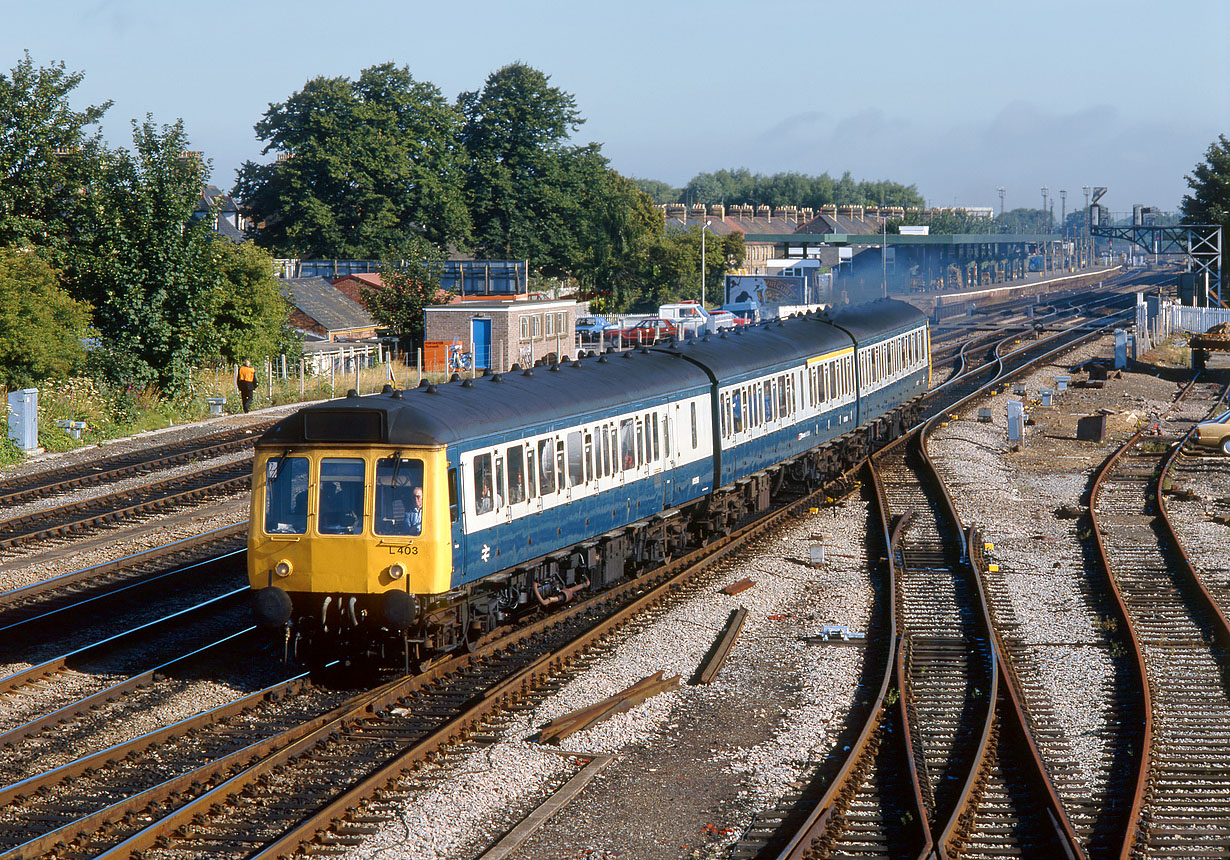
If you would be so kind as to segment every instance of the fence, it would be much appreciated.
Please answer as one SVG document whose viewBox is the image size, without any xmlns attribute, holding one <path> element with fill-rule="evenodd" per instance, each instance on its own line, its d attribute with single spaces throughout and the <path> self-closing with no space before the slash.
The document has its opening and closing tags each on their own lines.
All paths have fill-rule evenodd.
<svg viewBox="0 0 1230 860">
<path fill-rule="evenodd" d="M 1176 331 L 1203 333 L 1217 325 L 1230 322 L 1230 309 L 1225 308 L 1182 305 L 1172 301 L 1161 301 L 1156 297 L 1139 294 L 1136 309 L 1136 329 L 1141 351 L 1146 351 L 1154 345 L 1162 342 Z"/>
</svg>

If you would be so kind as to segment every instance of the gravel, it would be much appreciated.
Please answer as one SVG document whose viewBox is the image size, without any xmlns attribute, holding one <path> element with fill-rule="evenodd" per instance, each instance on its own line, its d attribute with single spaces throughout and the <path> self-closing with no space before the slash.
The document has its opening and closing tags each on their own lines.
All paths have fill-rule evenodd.
<svg viewBox="0 0 1230 860">
<path fill-rule="evenodd" d="M 683 675 L 684 685 L 565 740 L 562 750 L 617 757 L 570 804 L 515 853 L 516 858 L 579 857 L 723 857 L 756 814 L 766 812 L 826 755 L 856 692 L 863 649 L 852 645 L 806 643 L 830 622 L 862 632 L 870 617 L 873 595 L 865 560 L 866 503 L 853 498 L 834 510 L 798 518 L 717 569 L 687 597 L 638 628 L 620 635 L 609 651 L 529 711 L 512 715 L 497 729 L 499 741 L 418 778 L 428 786 L 410 799 L 398 819 L 350 855 L 357 858 L 454 858 L 476 856 L 578 770 L 578 761 L 538 746 L 532 739 L 547 721 L 616 693 L 657 670 Z M 732 611 L 741 604 L 750 611 L 736 646 L 715 682 L 705 688 L 686 684 Z M 806 565 L 813 534 L 822 534 L 828 560 L 822 568 Z M 744 578 L 756 580 L 756 586 L 733 597 L 717 593 L 721 587 Z"/>
</svg>

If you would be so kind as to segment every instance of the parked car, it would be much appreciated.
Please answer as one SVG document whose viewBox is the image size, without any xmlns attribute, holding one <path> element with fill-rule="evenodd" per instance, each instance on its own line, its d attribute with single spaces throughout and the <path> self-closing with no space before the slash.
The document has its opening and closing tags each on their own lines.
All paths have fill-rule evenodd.
<svg viewBox="0 0 1230 860">
<path fill-rule="evenodd" d="M 601 315 L 585 316 L 577 318 L 575 329 L 583 343 L 597 343 L 602 335 L 603 339 L 609 340 L 613 329 L 617 328 Z"/>
<path fill-rule="evenodd" d="M 607 333 L 615 345 L 649 345 L 668 338 L 676 336 L 678 329 L 672 321 L 659 317 L 648 317 L 631 326 Z"/>
<path fill-rule="evenodd" d="M 1220 448 L 1223 453 L 1230 455 L 1230 409 L 1214 418 L 1197 423 L 1192 439 L 1199 445 L 1212 448 Z"/>
</svg>

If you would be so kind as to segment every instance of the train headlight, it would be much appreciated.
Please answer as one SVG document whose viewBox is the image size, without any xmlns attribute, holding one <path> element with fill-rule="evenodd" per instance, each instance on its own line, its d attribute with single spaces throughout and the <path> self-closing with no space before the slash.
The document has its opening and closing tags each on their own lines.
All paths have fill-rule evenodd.
<svg viewBox="0 0 1230 860">
<path fill-rule="evenodd" d="M 400 563 L 394 563 L 390 568 L 389 573 L 392 579 L 396 580 L 402 578 L 405 573 L 405 569 Z"/>
<path fill-rule="evenodd" d="M 275 566 L 274 571 L 278 577 L 287 577 L 293 572 L 293 564 L 288 559 L 281 559 Z"/>
</svg>

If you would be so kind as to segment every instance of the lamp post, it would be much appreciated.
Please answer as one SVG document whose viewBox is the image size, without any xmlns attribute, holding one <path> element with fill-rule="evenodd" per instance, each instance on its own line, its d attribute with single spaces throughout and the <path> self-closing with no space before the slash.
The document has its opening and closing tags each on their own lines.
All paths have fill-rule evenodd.
<svg viewBox="0 0 1230 860">
<path fill-rule="evenodd" d="M 702 226 L 702 251 L 700 267 L 701 267 L 701 304 L 702 310 L 705 306 L 705 287 L 706 253 L 705 236 L 707 228 L 712 224 L 711 220 L 706 220 Z"/>
<path fill-rule="evenodd" d="M 1044 185 L 1041 188 L 1043 217 L 1045 220 L 1047 209 L 1047 197 L 1048 187 Z M 1044 232 L 1046 232 L 1045 225 L 1044 223 Z"/>
<path fill-rule="evenodd" d="M 1000 211 L 1000 217 L 1002 222 L 1004 214 L 1004 204 L 1005 198 L 1006 188 L 1000 185 L 997 189 L 1000 199 L 1001 204 Z"/>
<path fill-rule="evenodd" d="M 1088 265 L 1092 263 L 1092 254 L 1090 230 L 1090 197 L 1091 187 L 1087 184 L 1082 186 L 1085 199 L 1085 204 L 1086 224 L 1084 234 L 1082 238 L 1085 246 L 1084 264 Z"/>
<path fill-rule="evenodd" d="M 1059 192 L 1061 199 L 1061 233 L 1066 234 L 1066 199 L 1067 191 L 1062 188 Z"/>
</svg>

